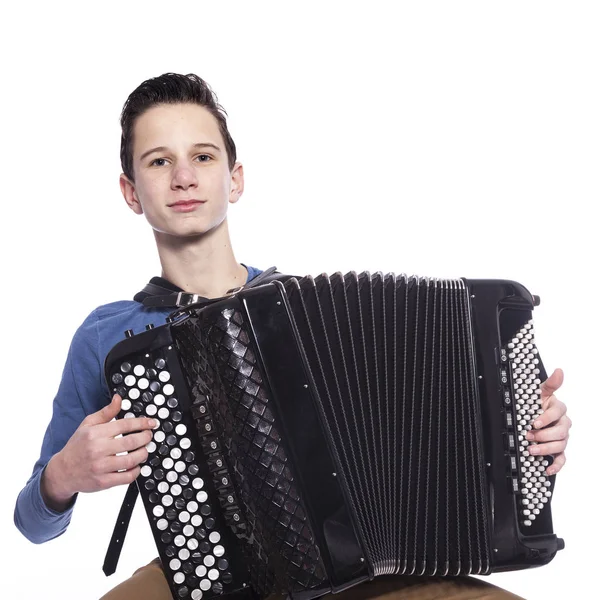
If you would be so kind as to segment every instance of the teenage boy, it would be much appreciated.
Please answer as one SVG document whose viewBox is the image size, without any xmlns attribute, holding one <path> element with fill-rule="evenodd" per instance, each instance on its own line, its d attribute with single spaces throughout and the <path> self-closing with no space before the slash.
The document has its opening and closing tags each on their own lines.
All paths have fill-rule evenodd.
<svg viewBox="0 0 600 600">
<path fill-rule="evenodd" d="M 168 73 L 144 82 L 128 97 L 121 115 L 122 134 L 120 187 L 129 209 L 147 218 L 155 237 L 163 274 L 151 281 L 167 288 L 216 298 L 256 277 L 261 271 L 237 262 L 231 244 L 227 220 L 228 205 L 238 201 L 244 190 L 243 166 L 237 161 L 235 144 L 228 131 L 224 111 L 209 86 L 199 76 Z M 173 308 L 156 309 L 143 306 L 139 300 L 116 302 L 98 307 L 88 316 L 74 335 L 40 454 L 31 477 L 17 499 L 14 518 L 18 529 L 29 539 L 38 544 L 59 536 L 67 529 L 78 492 L 93 492 L 133 482 L 148 454 L 146 447 L 152 436 L 153 420 L 145 417 L 116 420 L 121 400 L 117 394 L 111 397 L 103 376 L 104 357 L 128 329 L 141 332 L 148 323 L 160 326 Z M 398 577 L 382 578 L 345 593 L 354 599 L 388 594 L 423 599 L 444 596 L 460 599 L 516 597 L 471 577 L 454 579 Z M 550 471 L 556 474 L 565 463 L 564 453 L 571 424 L 565 405 L 553 395 L 562 383 L 562 370 L 558 370 L 542 385 L 545 411 L 536 427 L 553 426 L 531 434 L 541 453 L 556 456 Z M 158 558 L 108 593 L 104 600 L 131 599 L 168 600 L 171 596 Z"/>
</svg>

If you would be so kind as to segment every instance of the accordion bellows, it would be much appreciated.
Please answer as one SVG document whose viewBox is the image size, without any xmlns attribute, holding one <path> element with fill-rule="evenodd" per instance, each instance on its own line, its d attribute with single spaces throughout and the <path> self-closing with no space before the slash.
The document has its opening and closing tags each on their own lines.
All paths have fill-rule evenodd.
<svg viewBox="0 0 600 600">
<path fill-rule="evenodd" d="M 541 410 L 540 384 L 545 375 L 535 343 L 532 320 L 535 298 L 521 285 L 512 281 L 451 280 L 350 272 L 275 281 L 202 306 L 190 306 L 169 323 L 119 342 L 106 359 L 108 385 L 123 396 L 122 417 L 149 415 L 159 419 L 138 484 L 174 598 L 195 598 L 243 592 L 261 598 L 277 591 L 303 598 L 317 597 L 384 574 L 439 575 L 482 574 L 541 565 L 549 562 L 564 543 L 553 534 L 550 502 L 555 478 L 544 474 L 550 459 L 529 455 L 525 433 Z"/>
</svg>

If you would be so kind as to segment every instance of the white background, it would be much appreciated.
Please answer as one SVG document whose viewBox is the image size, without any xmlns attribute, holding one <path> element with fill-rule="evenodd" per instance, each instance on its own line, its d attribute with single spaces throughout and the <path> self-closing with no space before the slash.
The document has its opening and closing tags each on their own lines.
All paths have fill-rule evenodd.
<svg viewBox="0 0 600 600">
<path fill-rule="evenodd" d="M 119 112 L 128 94 L 144 80 L 168 71 L 197 73 L 210 83 L 230 116 L 229 125 L 245 170 L 246 189 L 241 201 L 230 209 L 230 226 L 237 259 L 248 264 L 298 274 L 367 269 L 446 277 L 517 279 L 543 299 L 535 314 L 538 344 L 547 368 L 563 367 L 566 377 L 560 394 L 574 422 L 566 466 L 558 478 L 552 507 L 555 531 L 566 540 L 566 547 L 547 568 L 491 576 L 489 580 L 531 600 L 557 600 L 572 594 L 575 584 L 586 598 L 597 597 L 597 503 L 598 355 L 598 219 L 600 139 L 600 12 L 597 2 L 457 2 L 195 2 L 145 1 L 92 3 L 22 2 L 3 9 L 0 40 L 2 55 L 0 170 L 2 197 L 2 359 L 4 382 L 2 486 L 2 598 L 95 599 L 157 555 L 144 512 L 138 503 L 117 573 L 107 580 L 100 567 L 125 489 L 80 496 L 68 533 L 39 547 L 27 542 L 12 524 L 13 505 L 37 458 L 71 337 L 85 316 L 100 303 L 131 298 L 160 267 L 147 221 L 128 210 L 119 192 Z"/>
</svg>

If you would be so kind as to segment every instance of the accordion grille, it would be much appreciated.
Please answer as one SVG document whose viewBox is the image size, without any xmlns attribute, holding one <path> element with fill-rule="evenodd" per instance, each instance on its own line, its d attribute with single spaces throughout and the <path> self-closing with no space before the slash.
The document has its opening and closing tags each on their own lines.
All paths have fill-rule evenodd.
<svg viewBox="0 0 600 600">
<path fill-rule="evenodd" d="M 208 401 L 223 449 L 233 472 L 233 477 L 244 507 L 245 527 L 238 527 L 237 534 L 245 541 L 252 587 L 262 597 L 285 590 L 298 591 L 318 587 L 326 578 L 322 561 L 306 516 L 306 511 L 295 484 L 291 465 L 285 452 L 270 407 L 270 398 L 265 387 L 239 310 L 227 309 L 220 312 L 217 319 L 207 323 L 192 315 L 182 326 L 174 328 L 174 337 L 194 400 Z"/>
<path fill-rule="evenodd" d="M 484 485 L 481 432 L 467 291 L 461 280 L 444 280 L 366 273 L 337 274 L 288 280 L 285 285 L 287 300 L 315 394 L 325 433 L 329 439 L 368 559 L 375 574 L 483 574 L 490 570 L 488 527 L 489 512 Z"/>
</svg>

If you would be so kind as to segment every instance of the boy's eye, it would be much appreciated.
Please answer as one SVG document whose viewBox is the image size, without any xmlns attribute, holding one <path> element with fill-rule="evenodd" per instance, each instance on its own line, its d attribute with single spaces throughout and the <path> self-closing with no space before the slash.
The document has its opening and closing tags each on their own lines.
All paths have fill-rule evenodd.
<svg viewBox="0 0 600 600">
<path fill-rule="evenodd" d="M 200 155 L 196 158 L 202 158 L 208 159 L 212 158 L 208 155 L 207 155 L 201 154 L 203 155 Z M 202 160 L 199 162 L 207 162 L 207 160 Z"/>
<path fill-rule="evenodd" d="M 154 159 L 150 164 L 150 166 L 164 166 L 164 161 L 167 159 L 161 158 L 156 158 L 158 159 Z M 163 164 L 157 164 L 161 161 L 163 161 Z"/>
</svg>

